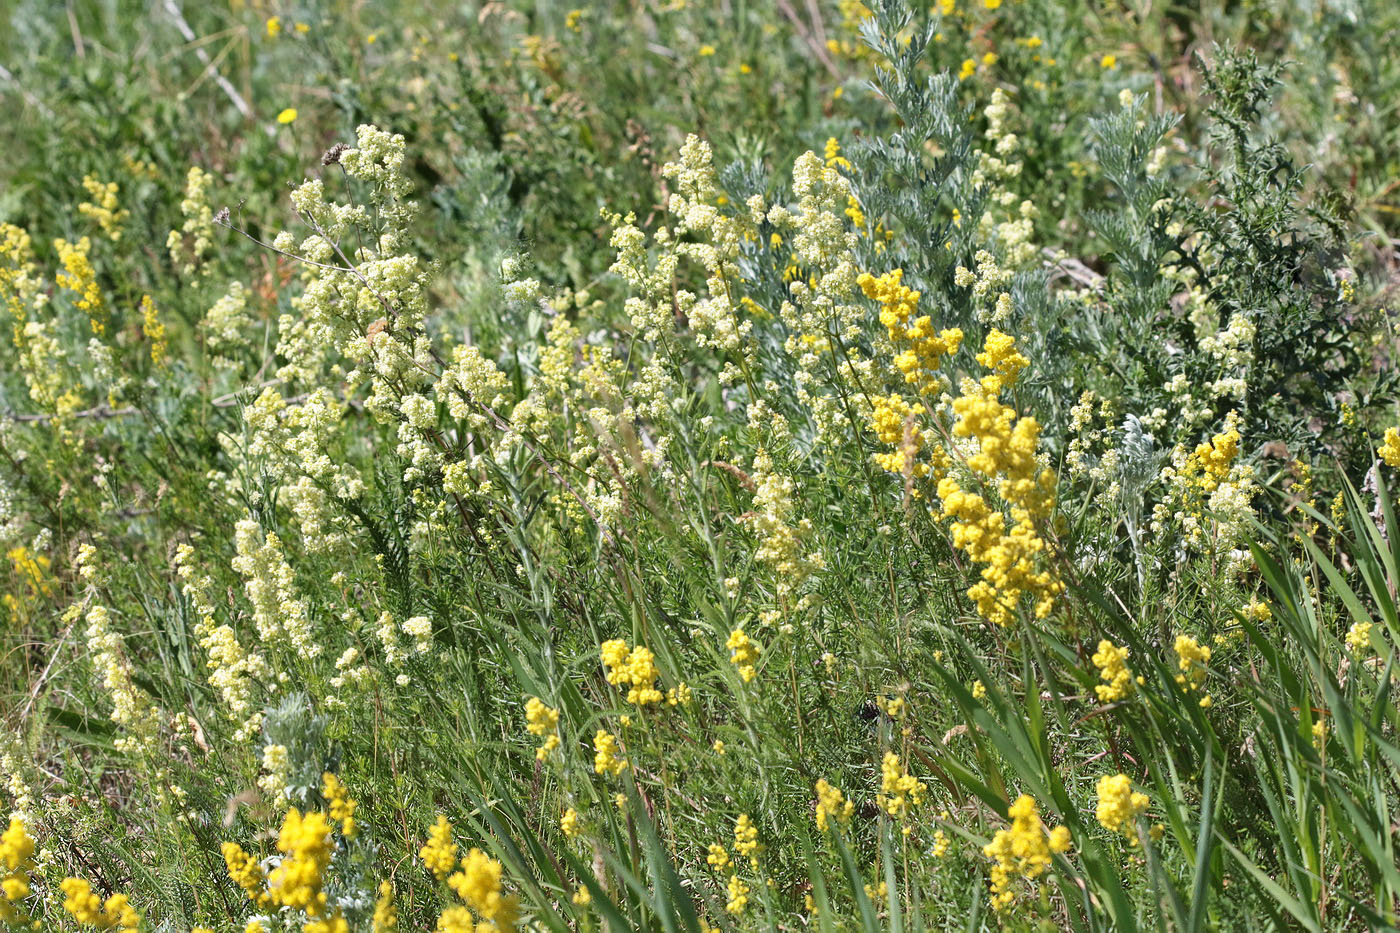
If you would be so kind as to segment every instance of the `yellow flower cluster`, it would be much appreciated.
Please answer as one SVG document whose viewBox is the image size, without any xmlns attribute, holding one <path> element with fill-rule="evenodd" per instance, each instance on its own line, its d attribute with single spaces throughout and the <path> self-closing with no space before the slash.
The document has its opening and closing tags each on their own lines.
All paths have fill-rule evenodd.
<svg viewBox="0 0 1400 933">
<path fill-rule="evenodd" d="M 29 871 L 33 868 L 34 842 L 29 836 L 22 820 L 12 817 L 8 828 L 0 837 L 0 872 L 4 872 L 0 884 L 0 892 L 4 893 L 0 901 L 0 923 L 15 924 L 19 918 L 13 904 L 24 899 L 30 894 Z"/>
<path fill-rule="evenodd" d="M 89 257 L 91 246 L 90 238 L 83 237 L 75 243 L 56 238 L 52 244 L 65 270 L 55 276 L 55 283 L 60 287 L 67 289 L 75 294 L 74 306 L 88 314 L 93 333 L 100 335 L 105 331 L 105 325 L 102 317 L 103 301 Z"/>
<path fill-rule="evenodd" d="M 85 880 L 74 878 L 66 878 L 58 885 L 65 896 L 63 907 L 78 924 L 103 929 L 137 930 L 140 923 L 140 916 L 130 904 L 125 894 L 115 893 L 103 901 L 92 891 L 90 883 Z"/>
<path fill-rule="evenodd" d="M 1211 647 L 1200 645 L 1195 638 L 1184 635 L 1178 635 L 1174 643 L 1174 649 L 1178 657 L 1179 672 L 1174 680 L 1185 691 L 1197 690 L 1204 681 L 1208 672 L 1207 667 L 1211 657 Z M 1201 708 L 1209 708 L 1213 702 L 1208 693 L 1200 701 Z"/>
<path fill-rule="evenodd" d="M 452 838 L 452 826 L 444 815 L 439 815 L 429 834 L 428 842 L 419 850 L 419 856 L 429 870 L 440 880 L 445 880 L 456 863 L 458 849 Z"/>
<path fill-rule="evenodd" d="M 999 910 L 1010 906 L 1017 896 L 1014 886 L 1017 879 L 1033 881 L 1043 875 L 1053 862 L 1053 854 L 1069 851 L 1071 841 L 1068 829 L 1061 826 L 1047 832 L 1041 820 L 1035 800 L 1028 795 L 1021 795 L 1008 810 L 1011 827 L 997 831 L 991 842 L 983 848 L 983 854 L 994 861 L 991 871 L 992 904 Z"/>
<path fill-rule="evenodd" d="M 502 864 L 476 848 L 472 848 L 462 860 L 460 870 L 447 878 L 447 885 L 485 921 L 476 927 L 478 933 L 493 931 L 510 931 L 514 929 L 518 909 L 515 895 L 505 895 L 502 890 Z"/>
<path fill-rule="evenodd" d="M 736 666 L 741 677 L 745 683 L 751 682 L 756 675 L 755 663 L 761 650 L 759 646 L 750 639 L 742 629 L 735 629 L 730 635 L 726 643 L 726 647 L 730 652 L 730 661 Z"/>
<path fill-rule="evenodd" d="M 579 815 L 576 809 L 570 807 L 565 810 L 560 819 L 560 828 L 566 837 L 572 838 L 577 836 L 580 832 L 579 821 Z"/>
<path fill-rule="evenodd" d="M 1378 455 L 1386 464 L 1400 470 L 1400 428 L 1392 427 L 1385 431 L 1383 442 L 1378 449 Z"/>
<path fill-rule="evenodd" d="M 1134 683 L 1132 674 L 1126 663 L 1129 653 L 1128 649 L 1115 646 L 1110 640 L 1102 639 L 1098 645 L 1092 661 L 1099 671 L 1100 677 L 1106 683 L 1095 686 L 1095 692 L 1100 702 L 1109 703 L 1122 700 L 1134 691 Z"/>
<path fill-rule="evenodd" d="M 357 829 L 354 813 L 358 803 L 350 798 L 345 784 L 334 774 L 326 772 L 323 776 L 322 796 L 326 799 L 331 819 L 340 822 L 342 835 L 348 839 L 354 839 Z"/>
<path fill-rule="evenodd" d="M 605 730 L 598 730 L 595 735 L 595 757 L 594 762 L 595 772 L 599 774 L 609 774 L 616 776 L 627 767 L 627 761 L 625 757 L 619 755 L 619 748 L 617 738 Z"/>
<path fill-rule="evenodd" d="M 1370 634 L 1374 623 L 1362 621 L 1352 623 L 1345 637 L 1345 643 L 1348 649 L 1354 652 L 1361 652 L 1369 646 Z"/>
<path fill-rule="evenodd" d="M 326 813 L 311 811 L 304 815 L 296 808 L 291 808 L 285 816 L 277 842 L 277 847 L 284 857 L 268 878 L 268 892 L 274 904 L 303 910 L 311 917 L 320 917 L 326 905 L 326 896 L 322 889 L 323 874 L 330 860 L 332 848 L 331 828 Z"/>
<path fill-rule="evenodd" d="M 743 913 L 747 906 L 750 889 L 749 885 L 736 874 L 732 874 L 727 885 L 729 899 L 726 904 L 726 912 L 736 916 Z"/>
<path fill-rule="evenodd" d="M 1212 437 L 1209 442 L 1198 445 L 1181 472 L 1183 477 L 1192 481 L 1206 494 L 1211 493 L 1229 478 L 1231 465 L 1238 455 L 1241 437 L 1233 417 L 1227 421 L 1226 430 Z"/>
<path fill-rule="evenodd" d="M 944 384 L 937 372 L 941 359 L 958 351 L 964 333 L 956 327 L 935 332 L 930 315 L 917 315 L 920 293 L 902 285 L 903 269 L 896 269 L 877 277 L 865 272 L 856 281 L 866 296 L 880 304 L 880 319 L 896 352 L 894 363 L 909 384 L 916 386 L 920 394 L 930 394 L 941 390 Z"/>
<path fill-rule="evenodd" d="M 980 580 L 967 591 L 984 618 L 1002 627 L 1011 623 L 1023 593 L 1032 597 L 1037 618 L 1047 617 L 1064 585 L 1048 570 L 1036 570 L 1036 557 L 1047 549 L 1035 526 L 1053 510 L 1055 478 L 1053 471 L 1039 468 L 1036 448 L 1041 427 L 1033 416 L 1016 417 L 1015 410 L 1001 403 L 998 393 L 1011 386 L 1028 361 L 1015 347 L 1014 339 L 993 329 L 977 359 L 993 372 L 979 382 L 966 381 L 963 395 L 952 402 L 957 419 L 951 431 L 955 437 L 977 439 L 977 449 L 965 462 L 974 473 L 997 482 L 1000 498 L 1010 506 L 1011 530 L 1007 531 L 1007 519 L 999 508 L 994 508 L 978 493 L 964 489 L 954 476 L 946 476 L 937 484 L 944 518 L 952 518 L 953 544 L 983 566 Z"/>
<path fill-rule="evenodd" d="M 874 397 L 871 418 L 871 424 L 878 440 L 895 448 L 892 452 L 876 453 L 873 458 L 876 464 L 888 472 L 920 478 L 928 474 L 930 465 L 918 461 L 917 457 L 925 442 L 925 435 L 913 418 L 914 408 L 898 395 Z"/>
<path fill-rule="evenodd" d="M 142 316 L 142 334 L 150 343 L 150 356 L 153 364 L 160 366 L 164 364 L 168 355 L 168 339 L 165 325 L 160 321 L 157 309 L 149 295 L 143 295 L 140 305 Z"/>
<path fill-rule="evenodd" d="M 748 814 L 741 814 L 736 821 L 734 832 L 734 849 L 739 856 L 749 857 L 753 866 L 757 867 L 756 854 L 759 848 L 757 827 L 753 824 Z"/>
<path fill-rule="evenodd" d="M 627 701 L 642 706 L 661 702 L 666 697 L 655 685 L 660 673 L 654 662 L 654 654 L 646 647 L 638 645 L 630 650 L 622 639 L 614 639 L 603 643 L 600 648 L 601 657 L 608 683 L 618 687 L 628 687 Z"/>
<path fill-rule="evenodd" d="M 815 786 L 816 800 L 816 822 L 819 830 L 825 832 L 834 820 L 838 825 L 848 825 L 854 809 L 853 802 L 845 799 L 843 793 L 824 779 L 818 780 Z"/>
<path fill-rule="evenodd" d="M 531 697 L 526 704 L 527 731 L 533 735 L 545 737 L 543 743 L 536 751 L 537 760 L 544 760 L 548 753 L 559 746 L 560 740 L 557 730 L 559 719 L 559 711 L 546 705 L 537 697 Z"/>
<path fill-rule="evenodd" d="M 1145 812 L 1149 804 L 1149 798 L 1144 794 L 1133 791 L 1130 778 L 1122 773 L 1115 775 L 1103 775 L 1096 784 L 1098 800 L 1096 808 L 1096 817 L 1101 825 L 1111 832 L 1123 834 L 1132 845 L 1137 843 L 1137 837 L 1134 831 L 1136 817 Z"/>
<path fill-rule="evenodd" d="M 898 755 L 892 752 L 886 752 L 882 761 L 882 777 L 881 792 L 877 799 L 880 806 L 890 815 L 902 817 L 906 816 L 910 808 L 922 804 L 927 785 L 908 774 Z"/>
<path fill-rule="evenodd" d="M 242 889 L 253 903 L 260 908 L 265 908 L 271 905 L 271 899 L 266 890 L 266 877 L 257 860 L 250 855 L 236 842 L 223 842 L 221 849 L 230 878 Z"/>
<path fill-rule="evenodd" d="M 103 183 L 89 173 L 82 180 L 82 185 L 93 200 L 83 202 L 78 205 L 78 212 L 97 223 L 104 234 L 114 242 L 120 240 L 122 233 L 121 226 L 128 215 L 127 211 L 119 209 L 118 194 L 118 186 L 116 182 Z"/>
<path fill-rule="evenodd" d="M 379 895 L 372 918 L 372 933 L 391 933 L 398 929 L 398 918 L 397 911 L 393 898 L 393 887 L 389 881 L 382 881 L 379 887 Z"/>
</svg>

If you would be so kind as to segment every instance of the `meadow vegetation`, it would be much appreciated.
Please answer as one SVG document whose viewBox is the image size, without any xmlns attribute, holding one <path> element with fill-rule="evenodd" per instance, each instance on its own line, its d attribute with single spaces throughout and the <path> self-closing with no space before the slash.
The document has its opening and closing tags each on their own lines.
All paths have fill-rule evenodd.
<svg viewBox="0 0 1400 933">
<path fill-rule="evenodd" d="M 0 175 L 0 786 L 0 923 L 16 929 L 274 933 L 821 930 L 1392 930 L 1400 926 L 1400 611 L 1400 382 L 1396 247 L 1400 233 L 1400 5 L 1370 0 L 1102 4 L 1076 0 L 638 0 L 409 3 L 14 0 L 0 44 L 7 140 Z"/>
</svg>

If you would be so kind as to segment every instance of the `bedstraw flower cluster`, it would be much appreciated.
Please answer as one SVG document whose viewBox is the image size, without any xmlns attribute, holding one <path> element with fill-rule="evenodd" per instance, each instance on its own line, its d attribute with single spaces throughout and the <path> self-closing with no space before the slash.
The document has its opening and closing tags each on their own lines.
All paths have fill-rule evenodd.
<svg viewBox="0 0 1400 933">
<path fill-rule="evenodd" d="M 1211 648 L 1199 644 L 1195 638 L 1179 634 L 1174 641 L 1174 649 L 1177 655 L 1179 672 L 1174 679 L 1183 692 L 1198 691 L 1206 679 L 1211 656 Z M 1209 708 L 1212 704 L 1212 697 L 1207 693 L 1198 703 L 1203 708 Z"/>
<path fill-rule="evenodd" d="M 1377 452 L 1381 460 L 1390 467 L 1400 470 L 1400 428 L 1390 427 L 1385 432 L 1382 443 Z"/>
<path fill-rule="evenodd" d="M 135 931 L 140 927 L 141 918 L 124 893 L 114 893 L 104 901 L 93 891 L 90 883 L 86 880 L 69 877 L 60 882 L 59 887 L 65 898 L 63 904 L 64 909 L 78 924 L 104 930 L 114 929 Z"/>
<path fill-rule="evenodd" d="M 1009 907 L 1017 899 L 1016 882 L 1022 880 L 1033 882 L 1044 874 L 1053 862 L 1053 855 L 1069 851 L 1071 841 L 1068 829 L 1062 826 L 1047 831 L 1041 820 L 1035 800 L 1028 795 L 1021 795 L 1009 808 L 1010 828 L 998 830 L 991 842 L 983 848 L 983 854 L 994 861 L 990 873 L 993 906 L 999 910 Z"/>
<path fill-rule="evenodd" d="M 531 697 L 526 703 L 525 708 L 527 723 L 527 731 L 532 735 L 543 737 L 544 741 L 536 750 L 536 759 L 542 761 L 561 743 L 558 733 L 559 710 L 546 705 L 537 697 Z"/>
<path fill-rule="evenodd" d="M 1105 683 L 1094 686 L 1095 693 L 1101 703 L 1111 703 L 1124 699 L 1134 691 L 1133 675 L 1126 663 L 1129 653 L 1128 648 L 1115 646 L 1111 641 L 1104 639 L 1098 643 L 1097 649 L 1091 660 L 1098 669 L 1100 677 Z"/>
<path fill-rule="evenodd" d="M 854 811 L 854 802 L 845 799 L 842 791 L 823 779 L 818 780 L 815 786 L 816 801 L 815 818 L 819 830 L 825 832 L 833 823 L 844 826 L 848 824 Z"/>
<path fill-rule="evenodd" d="M 957 418 L 952 428 L 952 436 L 976 441 L 964 463 L 975 476 L 994 485 L 1001 499 L 1009 508 L 1010 528 L 1007 515 L 976 491 L 966 489 L 956 476 L 948 475 L 938 482 L 943 517 L 952 519 L 953 544 L 982 566 L 981 579 L 967 590 L 982 617 L 1001 627 L 1010 624 L 1023 596 L 1030 596 L 1036 617 L 1047 617 L 1064 585 L 1049 569 L 1037 569 L 1037 561 L 1047 547 L 1036 526 L 1048 517 L 1054 506 L 1055 475 L 1042 465 L 1036 448 L 1041 426 L 1032 415 L 1017 417 L 1015 410 L 1000 401 L 1000 392 L 1011 387 L 1028 362 L 1009 335 L 992 330 L 977 360 L 991 372 L 979 382 L 965 380 L 962 395 L 951 403 Z"/>
<path fill-rule="evenodd" d="M 666 696 L 655 686 L 660 673 L 655 664 L 655 657 L 651 650 L 640 644 L 629 650 L 625 642 L 619 638 L 602 643 L 600 653 L 607 682 L 615 687 L 627 687 L 626 701 L 643 707 L 661 702 Z"/>
<path fill-rule="evenodd" d="M 894 752 L 886 752 L 883 757 L 881 771 L 882 777 L 880 794 L 877 799 L 879 806 L 892 816 L 903 818 L 907 816 L 911 808 L 922 803 L 927 789 L 925 784 L 910 775 Z"/>
<path fill-rule="evenodd" d="M 8 828 L 0 837 L 0 896 L 0 922 L 14 924 L 20 917 L 14 905 L 28 896 L 30 892 L 29 872 L 34 868 L 33 858 L 35 850 L 34 840 L 28 835 L 23 819 L 12 817 Z"/>
<path fill-rule="evenodd" d="M 1122 773 L 1115 775 L 1105 775 L 1098 780 L 1096 788 L 1097 796 L 1096 817 L 1099 823 L 1110 832 L 1119 833 L 1126 837 L 1131 845 L 1136 845 L 1135 821 L 1138 816 L 1146 811 L 1150 801 L 1146 795 L 1132 790 L 1131 778 Z"/>
<path fill-rule="evenodd" d="M 877 277 L 864 272 L 856 279 L 866 297 L 880 304 L 879 317 L 894 351 L 894 365 L 903 375 L 906 382 L 914 386 L 921 395 L 931 394 L 942 390 L 946 382 L 938 371 L 944 358 L 957 352 L 964 335 L 959 328 L 935 330 L 930 315 L 918 315 L 919 292 L 902 285 L 903 269 L 896 269 Z"/>
</svg>

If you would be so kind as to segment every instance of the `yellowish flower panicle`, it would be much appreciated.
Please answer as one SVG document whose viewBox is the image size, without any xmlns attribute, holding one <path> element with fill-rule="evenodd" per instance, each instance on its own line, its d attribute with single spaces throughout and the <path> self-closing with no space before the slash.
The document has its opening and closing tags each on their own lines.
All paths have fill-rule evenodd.
<svg viewBox="0 0 1400 933">
<path fill-rule="evenodd" d="M 72 292 L 74 305 L 88 315 L 92 332 L 101 336 L 105 331 L 104 301 L 96 282 L 96 275 L 89 258 L 92 243 L 87 236 L 75 242 L 59 239 L 53 240 L 53 245 L 64 270 L 55 276 L 55 284 Z"/>
<path fill-rule="evenodd" d="M 737 916 L 741 914 L 746 910 L 749 898 L 750 888 L 737 874 L 731 874 L 727 885 L 728 899 L 726 906 L 726 911 L 731 914 Z"/>
<path fill-rule="evenodd" d="M 951 403 L 957 418 L 952 429 L 953 436 L 976 438 L 977 448 L 965 461 L 970 471 L 997 482 L 998 493 L 1010 508 L 1011 528 L 1000 508 L 994 508 L 978 493 L 964 489 L 955 476 L 944 476 L 937 485 L 944 518 L 952 518 L 953 544 L 983 566 L 980 580 L 967 591 L 983 617 L 1001 627 L 1011 623 L 1023 593 L 1033 597 L 1036 617 L 1047 617 L 1064 585 L 1049 569 L 1037 570 L 1037 557 L 1048 548 L 1035 526 L 1053 511 L 1055 479 L 1053 471 L 1041 468 L 1037 448 L 1040 426 L 1032 416 L 1016 417 L 1015 411 L 998 400 L 1000 391 L 1013 383 L 1026 363 L 1011 338 L 993 329 L 978 359 L 994 371 L 979 383 L 966 380 L 963 395 Z"/>
<path fill-rule="evenodd" d="M 1349 629 L 1344 640 L 1347 648 L 1354 653 L 1360 653 L 1366 651 L 1370 645 L 1370 635 L 1374 623 L 1363 621 L 1353 622 Z"/>
<path fill-rule="evenodd" d="M 323 875 L 330 860 L 332 849 L 331 827 L 325 813 L 310 811 L 304 815 L 295 807 L 286 813 L 276 846 L 284 857 L 268 878 L 268 892 L 274 904 L 302 910 L 311 917 L 321 917 L 326 905 L 326 895 L 322 889 Z"/>
<path fill-rule="evenodd" d="M 1383 462 L 1392 468 L 1400 469 L 1400 428 L 1392 427 L 1386 429 L 1382 442 L 1377 451 L 1378 455 Z"/>
<path fill-rule="evenodd" d="M 818 780 L 815 786 L 816 801 L 815 816 L 819 830 L 825 832 L 833 824 L 848 825 L 854 810 L 854 803 L 846 799 L 840 790 L 822 778 Z"/>
<path fill-rule="evenodd" d="M 898 755 L 893 752 L 887 752 L 883 756 L 881 770 L 882 777 L 880 793 L 877 798 L 877 802 L 889 815 L 902 818 L 907 817 L 912 807 L 922 804 L 926 790 L 926 785 L 909 774 L 903 765 Z"/>
<path fill-rule="evenodd" d="M 707 850 L 706 862 L 716 871 L 721 872 L 725 870 L 732 864 L 732 860 L 728 852 L 722 844 L 716 843 L 710 843 Z"/>
<path fill-rule="evenodd" d="M 518 908 L 515 896 L 503 894 L 502 883 L 503 867 L 499 861 L 491 858 L 477 848 L 472 848 L 462 860 L 461 870 L 448 877 L 447 885 L 483 919 L 493 925 L 492 929 L 507 931 L 514 930 Z"/>
<path fill-rule="evenodd" d="M 1100 678 L 1106 682 L 1095 686 L 1095 692 L 1100 702 L 1109 703 L 1121 700 L 1132 694 L 1135 687 L 1132 674 L 1126 663 L 1129 653 L 1128 649 L 1115 646 L 1111 641 L 1104 639 L 1098 643 L 1097 649 L 1091 660 L 1098 669 Z"/>
<path fill-rule="evenodd" d="M 119 188 L 116 182 L 102 182 L 94 176 L 89 174 L 82 179 L 82 185 L 92 199 L 78 204 L 78 212 L 97 223 L 102 232 L 113 242 L 119 241 L 122 234 L 121 226 L 129 215 L 127 211 L 119 209 L 118 192 Z"/>
<path fill-rule="evenodd" d="M 730 654 L 730 661 L 735 665 L 742 680 L 746 683 L 751 682 L 757 674 L 755 664 L 761 651 L 760 647 L 750 639 L 740 627 L 732 632 L 726 642 L 726 647 Z"/>
<path fill-rule="evenodd" d="M 445 906 L 440 915 L 436 927 L 437 933 L 474 933 L 474 924 L 469 909 L 463 906 Z"/>
<path fill-rule="evenodd" d="M 595 735 L 594 745 L 595 749 L 594 769 L 596 773 L 617 776 L 627 767 L 627 759 L 619 754 L 619 747 L 617 738 L 605 730 L 598 730 Z"/>
<path fill-rule="evenodd" d="M 141 917 L 130 904 L 125 894 L 115 893 L 103 901 L 92 890 L 90 883 L 85 880 L 70 877 L 61 881 L 59 887 L 64 896 L 63 907 L 78 924 L 99 929 L 138 930 Z"/>
<path fill-rule="evenodd" d="M 266 890 L 266 877 L 257 860 L 243 850 L 241 846 L 234 842 L 224 842 L 220 848 L 230 877 L 245 893 L 250 901 L 260 908 L 268 907 L 272 902 Z"/>
<path fill-rule="evenodd" d="M 430 831 L 428 842 L 419 850 L 420 858 L 428 869 L 440 880 L 445 880 L 456 864 L 458 849 L 452 837 L 452 826 L 445 816 L 440 814 Z"/>
<path fill-rule="evenodd" d="M 550 752 L 559 746 L 560 740 L 557 730 L 559 719 L 559 711 L 546 705 L 537 697 L 531 697 L 526 703 L 525 709 L 527 721 L 527 731 L 532 735 L 544 737 L 544 742 L 536 751 L 537 760 L 544 760 Z"/>
<path fill-rule="evenodd" d="M 1119 833 L 1128 839 L 1131 845 L 1136 845 L 1138 840 L 1135 830 L 1135 819 L 1146 810 L 1150 801 L 1146 795 L 1132 790 L 1131 778 L 1121 773 L 1116 775 L 1105 775 L 1098 780 L 1096 788 L 1097 796 L 1096 817 L 1100 824 L 1111 832 Z"/>
<path fill-rule="evenodd" d="M 570 807 L 565 810 L 560 819 L 560 828 L 566 837 L 571 838 L 578 836 L 580 832 L 579 819 L 579 814 L 575 808 Z"/>
<path fill-rule="evenodd" d="M 208 267 L 203 263 L 213 244 L 213 210 L 208 199 L 208 189 L 212 179 L 210 175 L 197 166 L 191 166 L 188 172 L 183 200 L 180 205 L 181 212 L 185 219 L 180 230 L 171 230 L 166 239 L 166 247 L 177 268 L 186 275 L 208 274 Z"/>
<path fill-rule="evenodd" d="M 640 644 L 630 650 L 622 639 L 612 639 L 600 645 L 600 654 L 608 683 L 618 687 L 628 687 L 627 701 L 642 706 L 660 703 L 665 699 L 665 694 L 655 686 L 660 673 L 655 664 L 654 653 Z"/>
<path fill-rule="evenodd" d="M 914 414 L 915 409 L 898 395 L 874 397 L 871 418 L 871 425 L 879 441 L 896 447 L 892 452 L 876 453 L 873 458 L 876 464 L 886 471 L 915 478 L 921 478 L 930 472 L 929 464 L 919 461 L 917 456 L 926 443 L 925 433 L 918 427 Z"/>
<path fill-rule="evenodd" d="M 14 923 L 18 918 L 18 913 L 13 905 L 30 895 L 29 873 L 34 867 L 35 842 L 28 834 L 23 820 L 12 816 L 8 828 L 0 837 L 0 895 L 0 922 Z"/>
<path fill-rule="evenodd" d="M 1174 649 L 1178 657 L 1179 672 L 1174 679 L 1184 692 L 1196 691 L 1203 685 L 1208 673 L 1208 667 L 1211 657 L 1211 647 L 1199 645 L 1195 638 L 1179 634 L 1174 641 Z M 1212 697 L 1207 693 L 1200 701 L 1201 708 L 1209 708 L 1212 704 Z"/>
<path fill-rule="evenodd" d="M 139 305 L 142 316 L 142 335 L 150 343 L 149 352 L 152 363 L 157 366 L 165 365 L 168 355 L 168 340 L 165 326 L 160 320 L 158 312 L 150 296 L 144 294 Z"/>
<path fill-rule="evenodd" d="M 353 839 L 358 831 L 354 815 L 357 803 L 348 796 L 348 790 L 343 782 L 333 773 L 327 772 L 323 774 L 322 796 L 327 800 L 330 818 L 340 822 L 342 835 L 348 839 Z"/>
<path fill-rule="evenodd" d="M 906 382 L 916 387 L 918 392 L 925 395 L 941 391 L 945 383 L 937 371 L 943 358 L 957 352 L 963 338 L 963 332 L 957 328 L 935 331 L 930 315 L 917 315 L 920 293 L 902 285 L 903 269 L 896 269 L 877 277 L 865 272 L 858 277 L 857 282 L 866 297 L 878 302 L 881 308 L 879 315 L 895 354 L 895 365 L 902 373 Z"/>
<path fill-rule="evenodd" d="M 756 854 L 759 850 L 758 831 L 747 813 L 740 815 L 736 821 L 734 831 L 734 848 L 737 854 L 742 857 L 748 857 L 755 868 L 757 867 Z"/>
<path fill-rule="evenodd" d="M 1028 795 L 1021 795 L 1007 811 L 1012 824 L 1008 828 L 999 830 L 983 849 L 984 856 L 993 860 L 990 875 L 993 906 L 999 910 L 1007 908 L 1016 900 L 1015 882 L 1019 879 L 1034 881 L 1043 875 L 1053 862 L 1053 854 L 1067 852 L 1071 842 L 1068 830 L 1063 825 L 1047 832 L 1041 820 L 1035 800 Z"/>
</svg>

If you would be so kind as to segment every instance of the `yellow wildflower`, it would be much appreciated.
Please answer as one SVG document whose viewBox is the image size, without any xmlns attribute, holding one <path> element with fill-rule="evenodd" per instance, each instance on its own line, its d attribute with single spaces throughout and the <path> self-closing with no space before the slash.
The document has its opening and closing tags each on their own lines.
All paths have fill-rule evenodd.
<svg viewBox="0 0 1400 933">
<path fill-rule="evenodd" d="M 1115 646 L 1110 640 L 1103 639 L 1098 644 L 1096 653 L 1092 657 L 1092 661 L 1099 670 L 1100 678 L 1107 683 L 1095 686 L 1095 692 L 1100 702 L 1109 703 L 1123 699 L 1133 692 L 1134 686 L 1131 671 L 1125 664 L 1129 654 L 1128 649 Z"/>
<path fill-rule="evenodd" d="M 249 899 L 260 909 L 270 906 L 272 902 L 265 888 L 266 877 L 257 860 L 243 850 L 241 846 L 234 842 L 223 842 L 221 849 L 230 878 L 243 889 Z"/>
<path fill-rule="evenodd" d="M 1400 428 L 1390 427 L 1385 432 L 1382 445 L 1378 448 L 1378 454 L 1382 461 L 1392 468 L 1400 469 Z"/>
<path fill-rule="evenodd" d="M 751 641 L 745 632 L 741 629 L 735 629 L 728 638 L 726 646 L 730 653 L 730 661 L 736 666 L 741 677 L 745 683 L 751 682 L 756 675 L 755 663 L 761 650 L 758 645 Z"/>
<path fill-rule="evenodd" d="M 326 814 L 314 810 L 304 815 L 295 807 L 286 813 L 276 846 L 285 856 L 268 878 L 268 890 L 275 904 L 303 910 L 312 917 L 318 917 L 323 913 L 327 898 L 322 889 L 322 876 L 330 860 L 332 844 L 331 829 Z"/>
<path fill-rule="evenodd" d="M 347 788 L 336 775 L 326 771 L 323 775 L 322 793 L 328 803 L 330 818 L 341 823 L 342 835 L 348 839 L 354 838 L 357 830 L 354 814 L 357 804 L 355 800 L 349 798 Z"/>
<path fill-rule="evenodd" d="M 65 896 L 63 907 L 78 924 L 102 929 L 137 930 L 140 923 L 140 916 L 129 903 L 125 894 L 115 893 L 103 901 L 93 892 L 88 881 L 69 877 L 60 882 L 59 888 Z"/>
<path fill-rule="evenodd" d="M 908 774 L 901 762 L 899 756 L 893 752 L 886 752 L 882 761 L 882 778 L 881 791 L 877 798 L 879 805 L 891 816 L 906 816 L 910 808 L 922 803 L 927 785 Z"/>
<path fill-rule="evenodd" d="M 628 686 L 627 701 L 642 706 L 661 702 L 666 696 L 654 685 L 660 674 L 654 662 L 654 654 L 646 647 L 638 645 L 629 651 L 624 641 L 619 638 L 602 643 L 600 653 L 608 683 L 619 687 Z"/>
<path fill-rule="evenodd" d="M 626 759 L 618 754 L 619 749 L 617 738 L 605 730 L 598 730 L 595 735 L 595 759 L 594 764 L 596 773 L 617 775 L 628 766 Z"/>
<path fill-rule="evenodd" d="M 546 705 L 537 697 L 531 697 L 526 704 L 527 731 L 533 735 L 545 737 L 544 743 L 536 750 L 537 760 L 544 760 L 549 752 L 560 746 L 560 738 L 557 731 L 559 719 L 559 711 Z"/>
<path fill-rule="evenodd" d="M 517 906 L 515 896 L 503 894 L 501 882 L 503 870 L 501 863 L 473 847 L 461 861 L 461 870 L 447 878 L 447 885 L 482 917 L 495 924 L 498 929 L 509 930 L 514 928 Z"/>
<path fill-rule="evenodd" d="M 398 927 L 398 921 L 397 910 L 393 900 L 393 887 L 389 881 L 382 881 L 379 887 L 379 895 L 372 918 L 372 933 L 393 933 Z"/>
<path fill-rule="evenodd" d="M 429 840 L 419 851 L 419 855 L 427 868 L 440 880 L 445 880 L 456 861 L 458 849 L 452 838 L 452 826 L 444 815 L 439 815 L 430 831 Z"/>
<path fill-rule="evenodd" d="M 1047 833 L 1041 820 L 1035 800 L 1028 795 L 1021 795 L 1007 811 L 1012 823 L 1009 828 L 998 830 L 991 842 L 983 848 L 983 854 L 994 861 L 990 874 L 993 906 L 999 910 L 1009 906 L 1015 899 L 1014 883 L 1018 878 L 1033 881 L 1041 876 L 1053 862 L 1052 854 L 1068 851 L 1071 841 L 1066 827 L 1059 827 Z"/>
<path fill-rule="evenodd" d="M 736 874 L 731 874 L 727 887 L 729 900 L 726 904 L 726 912 L 736 916 L 743 913 L 747 906 L 750 887 Z"/>
<path fill-rule="evenodd" d="M 1144 794 L 1133 791 L 1130 778 L 1122 773 L 1112 776 L 1106 775 L 1100 778 L 1096 787 L 1098 799 L 1096 814 L 1099 823 L 1111 832 L 1123 834 L 1133 845 L 1137 844 L 1137 837 L 1134 831 L 1136 817 L 1146 811 L 1150 799 Z"/>
<path fill-rule="evenodd" d="M 840 825 L 848 824 L 854 809 L 853 802 L 845 799 L 841 791 L 823 779 L 818 780 L 815 787 L 816 797 L 816 822 L 820 831 L 826 831 L 833 820 Z"/>
</svg>

